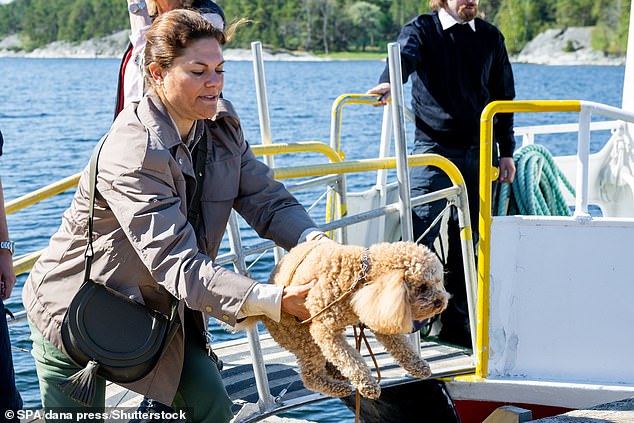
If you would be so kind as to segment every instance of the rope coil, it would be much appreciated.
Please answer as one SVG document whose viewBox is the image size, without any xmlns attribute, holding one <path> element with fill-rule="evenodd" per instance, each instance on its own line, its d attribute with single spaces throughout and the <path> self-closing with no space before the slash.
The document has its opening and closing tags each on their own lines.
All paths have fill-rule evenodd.
<svg viewBox="0 0 634 423">
<path fill-rule="evenodd" d="M 554 162 L 553 158 L 549 151 L 542 145 L 532 144 L 520 148 L 513 156 L 517 170 L 513 184 L 501 184 L 497 206 L 496 215 L 514 215 L 571 216 L 571 211 L 567 205 L 561 190 L 562 185 L 575 197 L 575 189 Z"/>
</svg>

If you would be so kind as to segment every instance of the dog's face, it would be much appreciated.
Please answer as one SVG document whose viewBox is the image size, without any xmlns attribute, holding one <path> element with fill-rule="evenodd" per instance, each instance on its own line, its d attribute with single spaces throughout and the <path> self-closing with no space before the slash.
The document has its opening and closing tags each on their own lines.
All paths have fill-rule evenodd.
<svg viewBox="0 0 634 423">
<path fill-rule="evenodd" d="M 379 243 L 370 248 L 371 266 L 369 283 L 356 293 L 351 301 L 354 310 L 363 322 L 375 332 L 386 334 L 409 333 L 413 328 L 412 321 L 429 318 L 441 312 L 446 308 L 449 296 L 444 287 L 442 265 L 434 253 L 424 246 L 410 242 Z"/>
<path fill-rule="evenodd" d="M 445 289 L 443 276 L 444 272 L 442 264 L 435 254 L 423 246 L 417 246 L 418 251 L 414 254 L 410 269 L 405 270 L 404 280 L 407 291 L 412 314 L 413 320 L 421 320 L 433 317 L 433 316 L 442 312 L 447 306 L 449 295 Z"/>
</svg>

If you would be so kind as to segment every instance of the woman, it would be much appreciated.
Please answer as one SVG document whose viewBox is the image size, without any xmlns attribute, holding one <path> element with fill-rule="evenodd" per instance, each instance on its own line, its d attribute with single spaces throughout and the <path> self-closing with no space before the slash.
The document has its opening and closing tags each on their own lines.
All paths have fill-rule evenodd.
<svg viewBox="0 0 634 423">
<path fill-rule="evenodd" d="M 288 249 L 303 239 L 323 236 L 302 207 L 280 184 L 272 179 L 270 169 L 255 159 L 243 137 L 239 121 L 229 101 L 218 98 L 224 83 L 222 48 L 227 37 L 195 11 L 179 9 L 159 15 L 148 32 L 145 53 L 145 73 L 149 90 L 139 103 L 133 103 L 121 112 L 107 135 L 99 160 L 95 205 L 92 279 L 125 294 L 142 298 L 147 306 L 167 313 L 174 297 L 178 300 L 179 317 L 184 327 L 167 346 L 163 356 L 150 374 L 127 387 L 163 403 L 188 411 L 188 420 L 199 422 L 224 422 L 231 418 L 230 402 L 215 364 L 205 352 L 203 311 L 232 326 L 241 317 L 264 314 L 278 321 L 282 309 L 303 319 L 308 314 L 303 302 L 311 286 L 281 291 L 276 286 L 264 285 L 213 264 L 232 206 L 261 235 Z M 60 333 L 61 322 L 67 307 L 83 280 L 86 221 L 90 181 L 85 170 L 70 208 L 64 214 L 61 226 L 34 267 L 23 289 L 23 299 L 32 330 L 33 350 L 44 407 L 78 407 L 57 384 L 79 369 L 64 353 Z M 206 142 L 207 151 L 198 204 L 191 204 L 196 188 L 191 152 L 198 142 Z M 104 407 L 104 383 L 101 379 L 93 407 Z"/>
</svg>

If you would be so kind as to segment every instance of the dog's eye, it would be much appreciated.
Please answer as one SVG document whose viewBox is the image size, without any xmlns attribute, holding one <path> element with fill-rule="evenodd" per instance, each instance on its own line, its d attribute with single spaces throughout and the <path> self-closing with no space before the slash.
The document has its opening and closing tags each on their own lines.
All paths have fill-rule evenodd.
<svg viewBox="0 0 634 423">
<path fill-rule="evenodd" d="M 418 286 L 416 290 L 418 294 L 422 294 L 428 290 L 428 286 L 425 284 Z"/>
</svg>

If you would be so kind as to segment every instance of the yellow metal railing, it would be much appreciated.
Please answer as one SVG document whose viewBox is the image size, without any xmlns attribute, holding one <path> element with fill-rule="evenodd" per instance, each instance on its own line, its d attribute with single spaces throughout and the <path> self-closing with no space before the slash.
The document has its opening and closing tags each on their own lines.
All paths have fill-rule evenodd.
<svg viewBox="0 0 634 423">
<path fill-rule="evenodd" d="M 343 111 L 343 106 L 353 104 L 378 105 L 379 96 L 375 94 L 343 94 L 335 99 L 331 108 L 331 133 L 330 146 L 342 155 L 341 144 L 341 131 Z"/>
<path fill-rule="evenodd" d="M 378 170 L 383 169 L 392 169 L 396 167 L 396 160 L 393 156 L 388 158 L 366 159 L 337 163 L 324 164 L 318 165 L 298 166 L 274 169 L 275 179 L 285 179 L 334 174 L 353 173 Z M 408 155 L 408 166 L 435 166 L 445 171 L 454 185 L 461 185 L 464 181 L 462 175 L 456 166 L 449 160 L 437 154 Z"/>
<path fill-rule="evenodd" d="M 296 153 L 299 152 L 310 152 L 321 153 L 333 162 L 342 162 L 342 157 L 329 146 L 327 144 L 317 141 L 307 141 L 295 143 L 283 143 L 264 145 L 256 145 L 251 147 L 256 156 L 267 155 Z M 5 209 L 7 214 L 13 213 L 77 186 L 81 173 L 77 173 L 25 195 L 10 201 L 5 204 Z M 28 272 L 40 256 L 41 251 L 36 251 L 20 257 L 14 261 L 14 268 L 16 275 Z"/>
<path fill-rule="evenodd" d="M 379 159 L 368 159 L 355 161 L 292 167 L 274 169 L 275 179 L 285 179 L 360 172 L 396 168 L 396 159 L 392 157 Z M 464 179 L 455 165 L 447 159 L 441 156 L 433 154 L 424 154 L 408 156 L 408 166 L 414 166 L 433 165 L 445 171 L 454 185 L 459 185 L 464 189 Z M 38 251 L 29 254 L 18 259 L 13 263 L 17 275 L 29 271 L 42 252 Z M 266 154 L 283 154 L 290 151 L 285 148 L 302 150 L 289 144 L 289 146 L 278 146 L 274 145 L 256 146 L 259 154 L 266 150 Z M 38 201 L 45 198 L 45 194 L 63 192 L 60 188 L 61 181 L 37 191 L 40 193 Z M 464 229 L 463 233 L 471 235 L 471 227 Z M 17 202 L 23 198 L 32 197 L 32 193 L 13 201 Z M 63 181 L 78 177 L 77 174 Z M 18 209 L 14 207 L 13 211 Z"/>
<path fill-rule="evenodd" d="M 263 145 L 255 145 L 250 147 L 256 156 L 287 154 L 301 152 L 311 152 L 320 153 L 327 157 L 332 162 L 341 162 L 343 159 L 343 154 L 337 152 L 325 143 L 318 141 L 303 141 L 305 142 L 289 143 L 278 143 Z"/>
<path fill-rule="evenodd" d="M 76 186 L 79 180 L 80 173 L 78 173 L 68 177 L 18 198 L 5 203 L 6 214 L 10 214 L 34 204 L 35 204 L 45 199 L 63 192 Z"/>
<path fill-rule="evenodd" d="M 538 112 L 581 112 L 581 102 L 574 100 L 543 100 L 541 101 L 496 101 L 487 105 L 481 114 L 480 137 L 480 164 L 479 211 L 480 215 L 479 224 L 478 263 L 477 324 L 476 377 L 484 378 L 488 375 L 489 343 L 489 295 L 490 283 L 489 279 L 490 269 L 490 256 L 491 246 L 490 231 L 492 219 L 491 209 L 492 205 L 492 182 L 498 177 L 498 169 L 492 166 L 493 130 L 493 119 L 497 113 Z"/>
<path fill-rule="evenodd" d="M 6 214 L 10 214 L 70 189 L 76 187 L 80 177 L 81 173 L 77 173 L 68 177 L 8 202 L 5 205 Z M 286 154 L 300 152 L 312 152 L 321 153 L 333 162 L 341 162 L 342 158 L 330 146 L 318 141 L 305 141 L 307 142 L 289 143 L 285 143 L 251 146 L 252 150 L 256 156 L 276 154 Z"/>
<path fill-rule="evenodd" d="M 341 148 L 341 133 L 343 113 L 343 107 L 347 105 L 371 105 L 375 106 L 379 104 L 378 101 L 379 96 L 375 94 L 357 94 L 349 93 L 338 96 L 333 102 L 331 109 L 330 146 L 335 151 L 344 159 L 345 155 Z M 334 219 L 344 217 L 347 213 L 347 207 L 346 200 L 335 192 L 328 193 L 326 204 L 326 223 Z M 344 180 L 341 187 L 344 192 L 346 189 L 345 180 Z"/>
</svg>

